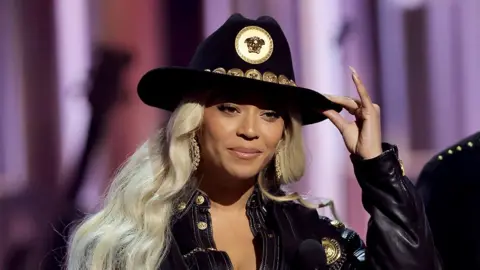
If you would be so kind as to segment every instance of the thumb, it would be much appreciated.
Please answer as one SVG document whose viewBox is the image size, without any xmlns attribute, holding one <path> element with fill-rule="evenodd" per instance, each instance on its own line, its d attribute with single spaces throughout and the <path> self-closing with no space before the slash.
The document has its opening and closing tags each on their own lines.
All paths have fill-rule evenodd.
<svg viewBox="0 0 480 270">
<path fill-rule="evenodd" d="M 323 113 L 337 128 L 342 135 L 344 131 L 348 124 L 347 120 L 340 115 L 339 113 L 334 110 L 328 110 L 323 112 Z"/>
</svg>

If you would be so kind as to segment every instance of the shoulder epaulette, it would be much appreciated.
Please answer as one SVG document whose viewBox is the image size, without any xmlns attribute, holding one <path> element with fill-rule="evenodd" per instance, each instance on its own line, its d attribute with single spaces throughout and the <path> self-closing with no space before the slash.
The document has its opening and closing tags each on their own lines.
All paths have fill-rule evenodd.
<svg viewBox="0 0 480 270">
<path fill-rule="evenodd" d="M 461 153 L 465 150 L 480 147 L 480 132 L 479 132 L 460 141 L 444 150 L 438 154 L 436 156 L 434 160 L 440 161 L 444 160 L 450 156 Z"/>
</svg>

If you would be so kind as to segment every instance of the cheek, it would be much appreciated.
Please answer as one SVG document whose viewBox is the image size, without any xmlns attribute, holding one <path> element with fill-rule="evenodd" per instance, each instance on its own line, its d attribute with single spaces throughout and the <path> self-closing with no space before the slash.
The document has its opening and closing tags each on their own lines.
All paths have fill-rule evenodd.
<svg viewBox="0 0 480 270">
<path fill-rule="evenodd" d="M 231 136 L 236 134 L 235 131 L 236 129 L 231 120 L 229 123 L 228 119 L 222 118 L 217 118 L 215 119 L 210 119 L 204 122 L 202 126 L 202 135 L 206 142 L 213 143 L 217 143 L 222 142 L 229 139 Z"/>
<path fill-rule="evenodd" d="M 200 146 L 205 155 L 205 158 L 210 160 L 213 159 L 217 159 L 221 151 L 231 138 L 235 136 L 236 132 L 236 129 L 232 123 L 234 121 L 227 121 L 228 119 L 217 117 L 205 117 L 204 121 L 202 125 L 201 133 L 200 138 Z"/>
<path fill-rule="evenodd" d="M 261 128 L 262 135 L 265 146 L 266 146 L 267 152 L 262 162 L 262 167 L 267 166 L 272 160 L 276 154 L 278 145 L 283 137 L 284 126 L 283 121 L 279 123 L 268 123 Z"/>
<path fill-rule="evenodd" d="M 284 126 L 283 121 L 282 121 L 278 123 L 269 123 L 269 124 L 262 127 L 262 135 L 264 139 L 266 145 L 268 149 L 272 151 L 272 155 L 273 155 L 277 148 L 277 147 L 283 136 Z"/>
</svg>

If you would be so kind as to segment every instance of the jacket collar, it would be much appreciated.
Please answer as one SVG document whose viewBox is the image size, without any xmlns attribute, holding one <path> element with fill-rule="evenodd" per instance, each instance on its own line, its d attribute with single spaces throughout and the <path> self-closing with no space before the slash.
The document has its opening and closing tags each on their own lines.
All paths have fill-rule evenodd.
<svg viewBox="0 0 480 270">
<path fill-rule="evenodd" d="M 210 209 L 211 205 L 211 202 L 207 194 L 201 190 L 197 188 L 183 196 L 175 203 L 174 208 L 175 213 L 173 218 L 174 222 L 179 219 L 183 217 L 183 215 L 189 211 L 193 208 L 204 209 Z M 258 184 L 255 184 L 254 189 L 247 201 L 246 209 L 252 209 L 261 208 L 262 212 L 266 212 L 266 208 L 268 201 L 262 194 Z"/>
</svg>

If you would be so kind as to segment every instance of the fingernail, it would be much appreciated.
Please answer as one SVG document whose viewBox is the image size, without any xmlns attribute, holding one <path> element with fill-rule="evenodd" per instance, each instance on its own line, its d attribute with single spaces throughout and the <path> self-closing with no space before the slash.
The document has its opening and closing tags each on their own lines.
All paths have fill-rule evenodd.
<svg viewBox="0 0 480 270">
<path fill-rule="evenodd" d="M 357 81 L 361 81 L 360 80 L 359 76 L 355 69 L 351 66 L 349 66 L 350 69 L 352 73 L 353 78 Z"/>
<path fill-rule="evenodd" d="M 349 66 L 349 68 L 354 75 L 357 75 L 357 73 L 355 69 L 351 66 Z"/>
</svg>

